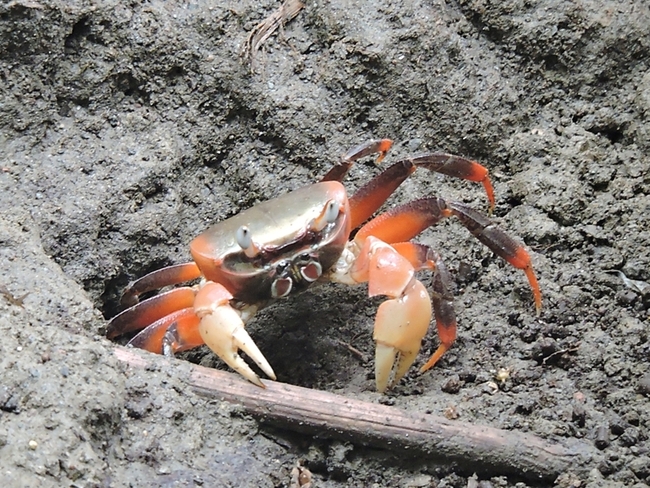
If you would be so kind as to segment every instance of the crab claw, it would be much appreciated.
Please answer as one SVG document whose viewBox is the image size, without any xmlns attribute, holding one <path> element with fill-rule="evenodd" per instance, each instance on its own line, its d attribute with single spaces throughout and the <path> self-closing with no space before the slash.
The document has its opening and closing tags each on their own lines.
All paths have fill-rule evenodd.
<svg viewBox="0 0 650 488">
<path fill-rule="evenodd" d="M 420 349 L 422 340 L 428 329 L 432 313 L 430 298 L 426 289 L 420 281 L 414 279 L 406 289 L 401 297 L 388 300 L 380 305 L 376 317 L 373 337 L 376 342 L 375 373 L 377 390 L 383 393 L 388 387 L 392 371 L 393 377 L 391 384 L 398 382 L 406 373 L 415 360 Z"/>
<path fill-rule="evenodd" d="M 250 336 L 246 331 L 240 313 L 229 305 L 229 300 L 233 297 L 222 285 L 209 281 L 197 294 L 195 301 L 195 312 L 200 319 L 199 332 L 204 341 L 210 349 L 232 368 L 257 386 L 265 387 L 259 378 L 237 352 L 240 349 L 245 352 L 260 368 L 268 377 L 275 381 L 276 377 L 271 367 Z"/>
<path fill-rule="evenodd" d="M 382 392 L 402 378 L 413 363 L 420 349 L 422 340 L 428 329 L 432 314 L 431 302 L 427 291 L 423 284 L 414 277 L 415 270 L 412 264 L 393 247 L 374 237 L 370 236 L 363 242 L 359 256 L 350 273 L 355 282 L 368 281 L 369 296 L 384 295 L 391 298 L 380 305 L 376 317 L 373 337 L 377 344 L 376 351 L 375 373 L 377 390 Z M 393 371 L 393 382 L 389 380 Z"/>
</svg>

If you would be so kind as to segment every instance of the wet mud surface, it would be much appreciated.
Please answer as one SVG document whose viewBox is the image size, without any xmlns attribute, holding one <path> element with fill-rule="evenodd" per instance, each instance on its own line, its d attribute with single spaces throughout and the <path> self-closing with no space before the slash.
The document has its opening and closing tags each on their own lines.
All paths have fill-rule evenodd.
<svg viewBox="0 0 650 488">
<path fill-rule="evenodd" d="M 210 225 L 269 198 L 318 180 L 347 149 L 371 138 L 388 137 L 396 142 L 385 163 L 422 151 L 445 151 L 477 159 L 490 169 L 497 198 L 493 219 L 530 249 L 543 293 L 543 311 L 538 318 L 525 276 L 494 256 L 451 218 L 418 238 L 441 252 L 454 277 L 459 330 L 457 342 L 434 369 L 421 376 L 414 370 L 386 396 L 374 392 L 372 325 L 379 299 L 367 299 L 365 288 L 326 285 L 265 309 L 248 327 L 281 381 L 438 416 L 453 410 L 459 420 L 537 435 L 553 443 L 578 439 L 597 447 L 598 456 L 558 477 L 559 486 L 647 486 L 650 481 L 650 250 L 650 13 L 643 1 L 514 1 L 312 2 L 255 56 L 253 70 L 239 56 L 249 31 L 278 7 L 275 2 L 124 2 L 17 0 L 0 4 L 0 286 L 0 467 L 5 486 L 289 486 L 291 469 L 300 458 L 312 471 L 316 487 L 535 486 L 532 482 L 494 472 L 473 478 L 471 465 L 431 465 L 426 459 L 397 457 L 358 445 L 297 435 L 263 426 L 234 406 L 196 396 L 186 385 L 188 361 L 223 369 L 223 365 L 204 348 L 144 370 L 130 370 L 116 359 L 105 337 L 106 320 L 118 311 L 119 294 L 129 281 L 159 267 L 189 260 L 188 241 Z M 481 186 L 422 172 L 405 181 L 388 206 L 433 194 L 487 210 Z M 380 171 L 368 160 L 354 166 L 346 183 L 351 191 Z M 422 365 L 438 344 L 433 327 L 415 364 Z"/>
</svg>

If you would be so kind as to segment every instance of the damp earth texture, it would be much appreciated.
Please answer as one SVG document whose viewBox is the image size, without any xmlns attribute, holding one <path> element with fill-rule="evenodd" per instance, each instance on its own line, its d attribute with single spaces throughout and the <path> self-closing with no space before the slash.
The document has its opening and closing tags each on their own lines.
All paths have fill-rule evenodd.
<svg viewBox="0 0 650 488">
<path fill-rule="evenodd" d="M 390 162 L 417 153 L 447 152 L 478 161 L 490 171 L 496 202 L 491 218 L 529 250 L 544 302 L 538 317 L 527 278 L 475 240 L 457 220 L 446 219 L 417 238 L 441 254 L 451 274 L 459 335 L 450 350 L 426 374 L 417 373 L 440 343 L 432 327 L 411 370 L 385 395 L 375 391 L 372 326 L 381 297 L 367 298 L 367 288 L 325 284 L 260 310 L 247 329 L 281 381 L 412 411 L 536 435 L 550 442 L 580 441 L 592 445 L 596 455 L 584 465 L 560 474 L 555 484 L 565 487 L 646 487 L 650 482 L 650 13 L 645 3 L 631 0 L 538 1 L 312 1 L 246 58 L 247 35 L 280 6 L 276 1 L 183 1 L 16 0 L 0 4 L 0 474 L 6 486 L 63 487 L 181 486 L 296 487 L 297 460 L 309 470 L 314 487 L 519 487 L 548 485 L 496 472 L 475 473 L 464 463 L 432 464 L 428 459 L 275 429 L 248 416 L 241 408 L 196 395 L 185 382 L 192 364 L 227 369 L 206 347 L 178 354 L 178 362 L 157 355 L 147 370 L 129 369 L 114 356 L 106 322 L 118 312 L 120 295 L 129 282 L 158 268 L 189 261 L 189 242 L 207 228 L 257 204 L 319 180 L 350 146 L 372 139 L 392 138 Z M 482 186 L 420 170 L 400 186 L 383 210 L 420 198 L 441 197 L 488 212 Z M 351 194 L 386 167 L 366 157 L 351 168 L 345 183 Z M 419 277 L 429 287 L 433 274 L 424 270 Z"/>
</svg>

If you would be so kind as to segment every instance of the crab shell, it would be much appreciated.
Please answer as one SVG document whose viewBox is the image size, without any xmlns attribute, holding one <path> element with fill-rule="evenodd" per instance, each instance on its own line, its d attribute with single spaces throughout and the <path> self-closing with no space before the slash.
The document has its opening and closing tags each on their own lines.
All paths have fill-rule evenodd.
<svg viewBox="0 0 650 488">
<path fill-rule="evenodd" d="M 347 194 L 342 184 L 335 180 L 312 185 L 259 204 L 209 228 L 191 242 L 190 249 L 193 259 L 207 280 L 222 284 L 232 295 L 235 300 L 250 304 L 266 301 L 302 291 L 319 279 L 324 270 L 328 270 L 336 263 L 346 247 L 351 229 Z M 251 259 L 237 242 L 237 232 L 244 227 L 249 230 L 258 253 Z M 330 201 L 337 207 L 335 220 L 318 229 L 314 225 L 322 215 Z M 279 288 L 282 279 L 282 291 L 290 290 L 284 293 L 273 292 Z"/>
</svg>

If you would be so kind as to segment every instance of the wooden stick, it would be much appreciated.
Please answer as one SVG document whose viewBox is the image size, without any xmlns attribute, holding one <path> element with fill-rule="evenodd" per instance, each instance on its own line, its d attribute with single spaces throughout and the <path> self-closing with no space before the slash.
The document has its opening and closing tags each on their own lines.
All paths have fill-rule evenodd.
<svg viewBox="0 0 650 488">
<path fill-rule="evenodd" d="M 250 33 L 244 45 L 243 56 L 250 59 L 252 63 L 255 54 L 271 35 L 279 28 L 297 16 L 300 11 L 305 5 L 299 0 L 285 0 L 279 8 L 263 21 L 258 24 Z"/>
<path fill-rule="evenodd" d="M 562 444 L 552 443 L 530 434 L 448 420 L 442 417 L 414 412 L 407 412 L 397 408 L 357 400 L 326 392 L 265 380 L 266 389 L 260 388 L 231 373 L 192 365 L 188 383 L 198 394 L 240 405 L 250 414 L 263 422 L 298 432 L 339 439 L 376 448 L 389 449 L 397 456 L 412 458 L 419 456 L 430 462 L 448 465 L 453 464 L 456 471 L 468 475 L 475 473 L 485 476 L 510 475 L 539 483 L 552 483 L 560 474 L 570 472 L 583 476 L 597 463 L 599 454 L 591 444 L 583 441 L 566 439 Z M 162 360 L 161 356 L 147 355 L 141 351 L 117 346 L 115 352 L 117 358 L 135 368 L 144 368 L 149 363 Z"/>
</svg>

